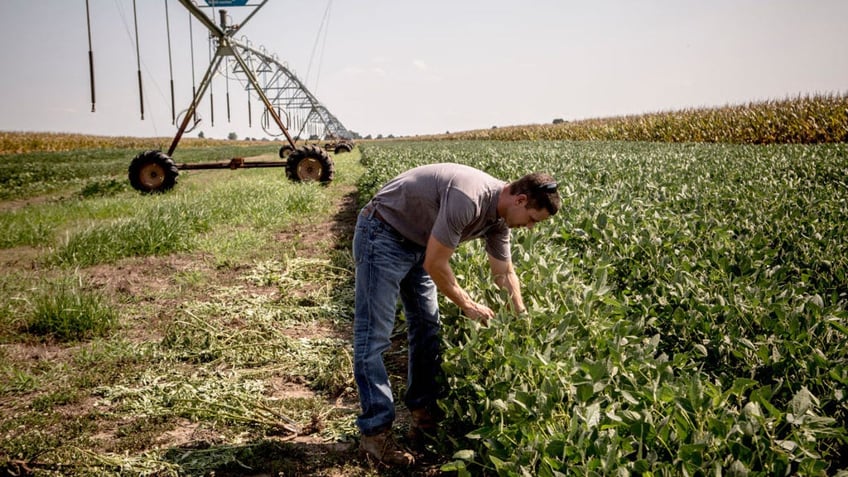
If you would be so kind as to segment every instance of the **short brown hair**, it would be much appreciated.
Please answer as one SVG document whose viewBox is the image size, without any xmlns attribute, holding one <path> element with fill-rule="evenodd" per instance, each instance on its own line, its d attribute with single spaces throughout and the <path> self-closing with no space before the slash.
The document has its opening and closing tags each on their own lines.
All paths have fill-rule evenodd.
<svg viewBox="0 0 848 477">
<path fill-rule="evenodd" d="M 527 208 L 540 209 L 546 209 L 551 217 L 555 215 L 561 206 L 561 200 L 557 188 L 557 183 L 552 176 L 544 173 L 531 173 L 509 184 L 509 193 L 513 195 L 525 194 L 528 198 Z"/>
</svg>

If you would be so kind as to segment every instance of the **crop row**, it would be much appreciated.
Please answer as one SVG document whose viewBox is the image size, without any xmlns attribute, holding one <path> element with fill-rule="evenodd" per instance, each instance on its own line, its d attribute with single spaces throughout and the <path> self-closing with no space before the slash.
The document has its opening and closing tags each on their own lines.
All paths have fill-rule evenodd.
<svg viewBox="0 0 848 477">
<path fill-rule="evenodd" d="M 425 162 L 462 162 L 508 180 L 536 169 L 556 176 L 565 205 L 557 216 L 531 231 L 514 231 L 513 256 L 531 313 L 520 318 L 503 314 L 487 329 L 463 319 L 452 305 L 445 303 L 445 368 L 449 393 L 440 403 L 446 412 L 455 460 L 445 467 L 462 473 L 484 470 L 501 475 L 722 475 L 831 475 L 847 466 L 848 393 L 848 288 L 848 145 L 754 146 L 585 142 L 517 142 L 458 141 L 431 143 L 400 142 L 363 145 L 363 160 L 369 168 L 360 183 L 363 201 L 398 171 Z M 460 246 L 453 266 L 470 292 L 494 304 L 506 302 L 488 277 L 484 250 L 477 243 Z"/>
</svg>

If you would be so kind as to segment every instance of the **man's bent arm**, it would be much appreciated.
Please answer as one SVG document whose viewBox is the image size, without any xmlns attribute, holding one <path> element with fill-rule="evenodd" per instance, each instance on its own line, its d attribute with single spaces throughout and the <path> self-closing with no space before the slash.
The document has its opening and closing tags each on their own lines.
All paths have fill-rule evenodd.
<svg viewBox="0 0 848 477">
<path fill-rule="evenodd" d="M 479 320 L 485 324 L 489 319 L 494 317 L 494 312 L 486 306 L 475 302 L 459 285 L 451 268 L 449 261 L 455 250 L 444 245 L 431 235 L 428 240 L 423 267 L 430 276 L 440 292 L 462 309 L 465 314 L 470 318 Z"/>
<path fill-rule="evenodd" d="M 511 301 L 514 312 L 519 313 L 523 313 L 526 311 L 521 294 L 520 283 L 511 261 L 503 261 L 489 255 L 489 261 L 494 280 L 498 286 L 507 291 Z"/>
</svg>

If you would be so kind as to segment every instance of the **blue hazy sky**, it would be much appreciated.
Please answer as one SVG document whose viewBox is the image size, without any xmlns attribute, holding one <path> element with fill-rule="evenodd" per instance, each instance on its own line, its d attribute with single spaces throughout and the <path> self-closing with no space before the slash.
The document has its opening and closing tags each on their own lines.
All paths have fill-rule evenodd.
<svg viewBox="0 0 848 477">
<path fill-rule="evenodd" d="M 239 34 L 283 60 L 347 128 L 363 135 L 413 135 L 588 118 L 740 103 L 805 94 L 848 92 L 848 0 L 525 0 L 332 0 L 270 0 Z M 192 79 L 188 12 L 175 0 L 137 0 L 140 47 L 146 118 L 140 119 L 132 0 L 90 0 L 96 81 L 96 113 L 90 110 L 85 0 L 0 0 L 0 65 L 0 130 L 68 132 L 103 135 L 172 136 L 165 1 L 169 8 L 177 111 L 189 107 Z M 208 95 L 199 109 L 204 122 L 190 136 L 203 131 L 207 137 L 223 137 L 234 131 L 241 137 L 263 137 L 258 100 L 253 100 L 252 128 L 248 127 L 247 94 L 238 84 L 230 83 L 232 118 L 227 122 L 224 77 L 217 77 L 211 88 L 215 98 L 215 125 L 211 125 Z M 206 29 L 194 22 L 194 74 L 198 82 L 209 63 Z M 229 8 L 233 20 L 240 21 L 249 9 Z"/>
</svg>

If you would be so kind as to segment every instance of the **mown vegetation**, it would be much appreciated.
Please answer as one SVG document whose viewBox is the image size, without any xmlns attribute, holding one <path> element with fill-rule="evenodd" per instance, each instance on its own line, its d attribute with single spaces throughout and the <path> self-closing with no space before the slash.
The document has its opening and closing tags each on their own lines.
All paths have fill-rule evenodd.
<svg viewBox="0 0 848 477">
<path fill-rule="evenodd" d="M 365 198 L 395 173 L 425 162 L 461 162 L 485 169 L 497 177 L 514 178 L 534 169 L 550 172 L 558 179 L 565 206 L 550 222 L 514 234 L 513 254 L 530 312 L 518 317 L 503 313 L 486 329 L 460 317 L 447 303 L 445 364 L 450 393 L 441 403 L 448 416 L 445 439 L 456 460 L 445 469 L 508 475 L 832 475 L 847 467 L 848 325 L 848 148 L 845 144 L 810 146 L 679 145 L 626 142 L 458 142 L 364 145 L 363 160 L 369 169 L 360 182 Z M 453 266 L 461 280 L 474 293 L 492 303 L 506 303 L 487 277 L 485 252 L 473 242 L 460 248 Z"/>
<path fill-rule="evenodd" d="M 0 210 L 0 269 L 0 474 L 71 475 L 239 475 L 257 473 L 369 475 L 370 465 L 349 451 L 354 413 L 347 328 L 352 297 L 350 266 L 344 232 L 326 227 L 358 175 L 357 154 L 336 156 L 339 167 L 333 188 L 288 182 L 283 169 L 183 172 L 177 189 L 168 194 L 144 196 L 131 189 L 126 178 L 128 151 L 110 149 L 5 156 L 0 164 L 17 181 L 16 193 L 30 200 L 5 202 Z M 181 157 L 202 160 L 261 152 L 277 158 L 276 146 L 232 148 L 182 150 Z M 340 449 L 330 455 L 324 450 L 342 441 Z"/>
</svg>

